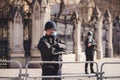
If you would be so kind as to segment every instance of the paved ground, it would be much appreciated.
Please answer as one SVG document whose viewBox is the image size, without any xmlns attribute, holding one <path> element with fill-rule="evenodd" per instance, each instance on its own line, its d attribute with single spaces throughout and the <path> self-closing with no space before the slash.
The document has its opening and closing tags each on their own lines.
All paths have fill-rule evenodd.
<svg viewBox="0 0 120 80">
<path fill-rule="evenodd" d="M 80 73 L 84 74 L 84 64 L 64 64 L 62 68 L 63 74 L 70 74 L 68 75 L 75 74 L 82 74 Z M 120 64 L 118 65 L 105 65 L 103 70 L 105 71 L 105 75 L 108 76 L 120 76 Z M 10 77 L 14 77 L 16 76 L 17 78 L 17 75 L 19 71 L 18 69 L 0 69 L 0 77 L 3 76 Z M 120 62 L 120 58 L 115 58 L 109 59 L 111 58 L 106 58 L 102 60 L 96 60 L 95 58 L 95 60 L 98 64 L 99 66 L 99 70 L 101 65 L 103 62 Z M 29 69 L 29 70 L 28 72 L 30 77 L 39 77 L 41 73 L 41 69 L 40 68 L 38 69 Z M 65 55 L 64 54 L 63 59 L 66 63 L 67 62 L 73 61 L 71 62 L 75 61 L 75 55 L 71 54 L 67 55 Z M 89 79 L 91 78 L 87 79 L 83 78 L 85 79 L 78 79 L 81 80 L 97 80 L 95 79 Z M 84 54 L 83 55 L 82 61 L 85 61 Z M 25 69 L 21 70 L 24 72 L 22 73 L 25 73 Z M 94 66 L 96 72 L 96 67 L 94 64 Z M 67 80 L 71 80 L 70 78 L 68 79 L 64 79 Z M 77 79 L 71 79 L 74 80 L 79 80 Z M 95 75 L 93 74 L 88 74 L 91 75 Z M 5 79 L 0 79 L 0 80 L 4 80 Z M 33 80 L 35 79 L 31 79 L 29 80 Z M 36 79 L 39 80 L 41 79 Z M 18 79 L 14 79 L 16 80 Z M 120 80 L 119 78 L 118 80 Z"/>
</svg>

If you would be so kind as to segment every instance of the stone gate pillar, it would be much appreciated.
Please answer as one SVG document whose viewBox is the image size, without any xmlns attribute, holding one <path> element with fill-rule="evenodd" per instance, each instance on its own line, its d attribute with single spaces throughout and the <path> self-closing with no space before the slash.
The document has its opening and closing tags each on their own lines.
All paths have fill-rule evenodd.
<svg viewBox="0 0 120 80">
<path fill-rule="evenodd" d="M 41 26 L 40 15 L 40 11 L 41 9 L 39 0 L 33 0 L 32 4 L 33 2 L 32 16 L 32 49 L 36 48 L 39 40 L 42 35 L 42 31 L 44 31 L 42 29 L 44 28 L 40 28 L 43 26 Z"/>
<path fill-rule="evenodd" d="M 41 27 L 42 25 L 44 30 L 45 23 L 49 20 L 50 20 L 50 6 L 48 1 L 46 0 L 42 0 L 41 5 L 41 24 L 42 22 Z"/>
<path fill-rule="evenodd" d="M 10 32 L 9 30 L 10 35 L 9 39 L 10 45 L 10 49 L 13 51 L 24 51 L 23 48 L 23 15 L 22 17 L 23 13 L 22 6 L 21 8 L 18 4 L 17 6 L 13 6 L 13 7 L 10 12 L 11 21 L 9 23 Z"/>
<path fill-rule="evenodd" d="M 107 9 L 104 15 L 103 24 L 106 28 L 107 26 L 107 31 L 106 40 L 107 38 L 106 42 L 107 40 L 106 45 L 106 53 L 107 57 L 113 57 L 113 50 L 112 37 L 112 31 L 113 25 L 112 24 L 111 15 L 109 11 Z"/>
<path fill-rule="evenodd" d="M 114 56 L 120 56 L 120 16 L 117 15 L 115 21 L 114 21 L 113 34 L 113 48 Z"/>
<path fill-rule="evenodd" d="M 44 31 L 44 26 L 47 20 L 50 20 L 50 12 L 49 8 L 50 10 L 47 0 L 33 0 L 32 4 L 33 2 L 32 16 L 32 49 L 38 48 L 37 47 L 38 43 L 40 39 L 43 35 Z"/>
<path fill-rule="evenodd" d="M 76 61 L 80 61 L 81 59 L 81 22 L 79 18 L 79 16 L 77 12 L 78 11 L 75 11 L 72 16 L 73 24 L 73 51 L 75 54 L 75 59 Z"/>
<path fill-rule="evenodd" d="M 94 10 L 93 11 L 90 23 L 90 25 L 94 27 L 95 29 L 94 34 L 95 40 L 97 44 L 97 50 L 95 51 L 97 51 L 96 55 L 98 56 L 96 56 L 98 60 L 99 59 L 102 59 L 103 57 L 102 43 L 102 19 L 104 18 L 102 18 L 100 10 L 99 11 L 98 7 L 95 6 Z"/>
</svg>

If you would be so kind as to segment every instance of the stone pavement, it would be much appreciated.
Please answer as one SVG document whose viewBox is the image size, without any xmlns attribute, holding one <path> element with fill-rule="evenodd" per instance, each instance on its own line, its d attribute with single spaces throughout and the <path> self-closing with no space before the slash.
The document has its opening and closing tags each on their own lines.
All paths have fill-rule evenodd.
<svg viewBox="0 0 120 80">
<path fill-rule="evenodd" d="M 72 74 L 82 74 L 80 73 L 84 74 L 84 64 L 64 64 L 62 68 L 62 70 L 63 74 L 67 74 L 71 75 Z M 120 75 L 120 71 L 119 67 L 120 69 L 120 64 L 118 65 L 108 65 L 104 66 L 104 69 L 103 70 L 105 71 L 105 75 L 108 76 L 119 76 Z M 16 75 L 16 78 L 19 71 L 18 69 L 0 69 L 0 78 L 2 76 L 11 77 L 15 77 Z M 120 58 L 110 58 L 112 59 L 108 58 L 103 58 L 105 59 L 99 60 L 95 59 L 95 60 L 98 64 L 99 66 L 99 70 L 101 65 L 103 62 L 120 62 Z M 36 68 L 36 69 L 33 68 L 28 70 L 30 78 L 31 77 L 39 77 L 41 73 L 41 69 L 40 68 Z M 63 60 L 66 62 L 71 62 L 75 61 L 75 57 L 74 59 L 75 55 L 73 54 L 69 54 L 67 55 L 63 55 Z M 83 57 L 82 61 L 85 61 L 85 58 Z M 25 69 L 21 70 L 24 72 L 22 73 L 25 73 Z M 94 64 L 94 66 L 96 72 L 96 67 Z M 0 80 L 4 80 L 5 79 L 0 79 Z M 88 79 L 87 79 L 85 80 L 90 80 Z M 31 80 L 33 80 L 32 78 Z"/>
</svg>

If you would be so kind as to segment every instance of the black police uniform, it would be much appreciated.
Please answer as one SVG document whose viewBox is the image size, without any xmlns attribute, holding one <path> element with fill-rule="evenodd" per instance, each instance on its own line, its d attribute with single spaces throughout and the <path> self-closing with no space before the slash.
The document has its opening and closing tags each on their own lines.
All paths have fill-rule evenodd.
<svg viewBox="0 0 120 80">
<path fill-rule="evenodd" d="M 46 35 L 44 36 L 40 39 L 38 46 L 38 50 L 39 49 L 41 53 L 42 61 L 62 61 L 61 54 L 62 56 L 62 53 L 56 54 L 54 53 L 57 53 L 65 50 L 65 49 L 60 47 L 59 44 L 64 44 L 53 36 L 51 35 L 47 36 L 49 35 Z M 57 75 L 60 75 L 61 74 L 60 69 L 62 65 L 60 64 L 42 64 L 42 76 L 48 76 L 55 75 L 53 76 Z M 48 78 L 46 79 L 47 78 L 41 80 L 62 80 L 59 78 Z"/>
<path fill-rule="evenodd" d="M 93 61 L 94 59 L 94 50 L 95 44 L 94 43 L 94 39 L 92 39 L 92 42 L 89 42 L 89 39 L 86 39 L 85 44 L 85 51 L 86 61 Z M 90 63 L 91 74 L 92 73 L 94 73 L 93 67 L 93 63 Z M 86 63 L 85 66 L 85 71 L 87 74 L 88 63 Z M 93 44 L 89 47 L 88 46 L 89 43 Z"/>
</svg>

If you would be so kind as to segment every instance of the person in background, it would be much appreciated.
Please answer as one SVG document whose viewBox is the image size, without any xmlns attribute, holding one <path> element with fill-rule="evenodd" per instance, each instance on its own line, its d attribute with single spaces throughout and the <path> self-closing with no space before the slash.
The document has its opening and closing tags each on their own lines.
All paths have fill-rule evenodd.
<svg viewBox="0 0 120 80">
<path fill-rule="evenodd" d="M 42 61 L 62 61 L 62 55 L 64 51 L 65 53 L 65 44 L 62 42 L 57 38 L 57 34 L 56 30 L 57 28 L 55 22 L 51 21 L 48 21 L 45 25 L 45 30 L 46 32 L 45 36 L 42 37 L 39 42 L 38 47 L 38 48 L 40 51 L 42 59 Z M 57 63 L 55 64 L 52 63 L 48 64 L 43 63 L 42 66 L 42 76 L 60 76 L 61 74 L 61 69 L 62 65 Z M 61 78 L 44 78 L 41 80 L 61 80 Z"/>
<path fill-rule="evenodd" d="M 31 56 L 31 52 L 30 54 L 31 50 L 31 41 L 29 37 L 29 34 L 27 29 L 25 29 L 24 36 L 24 48 L 25 54 L 25 58 L 29 58 Z"/>
<path fill-rule="evenodd" d="M 95 40 L 93 38 L 93 34 L 90 30 L 87 35 L 87 39 L 85 41 L 85 51 L 86 61 L 94 61 L 94 48 L 96 45 Z M 95 73 L 93 69 L 93 63 L 90 63 L 90 67 L 91 73 Z M 88 63 L 86 63 L 85 66 L 85 73 L 88 74 L 88 69 L 87 71 L 88 65 Z"/>
</svg>

